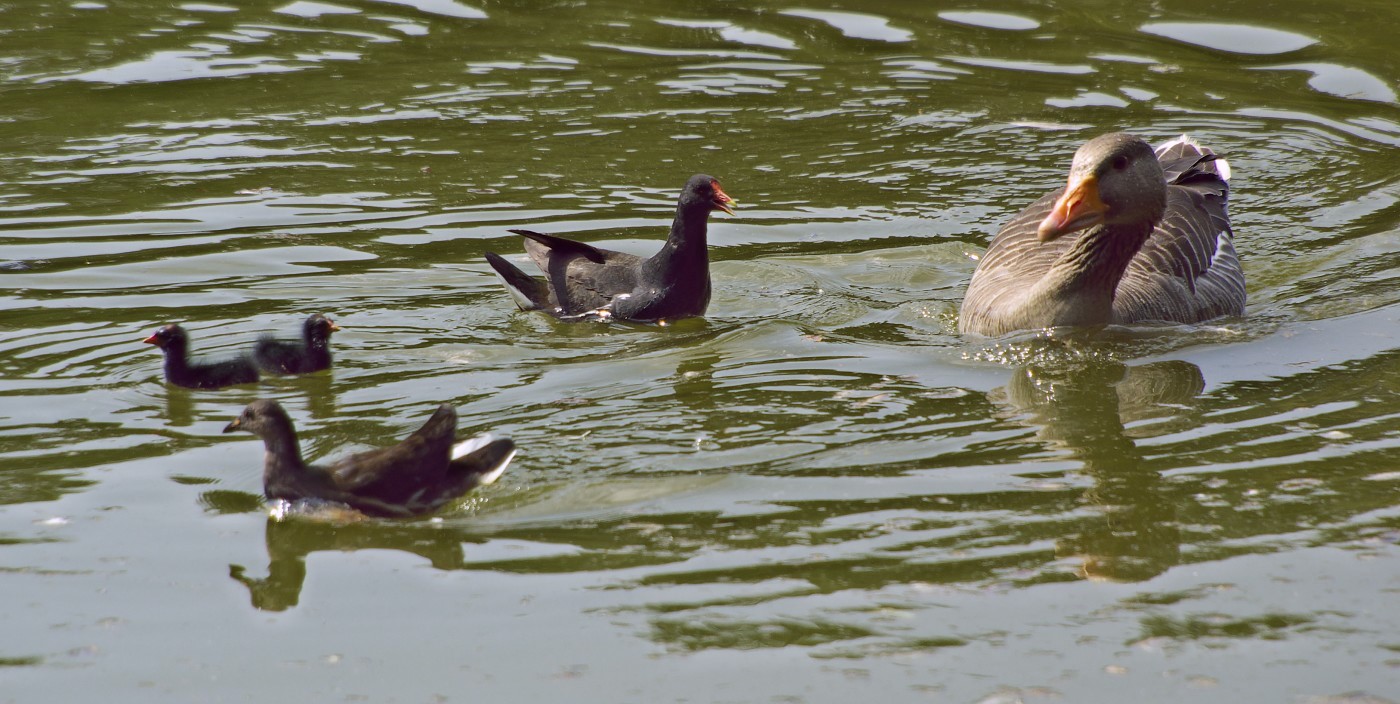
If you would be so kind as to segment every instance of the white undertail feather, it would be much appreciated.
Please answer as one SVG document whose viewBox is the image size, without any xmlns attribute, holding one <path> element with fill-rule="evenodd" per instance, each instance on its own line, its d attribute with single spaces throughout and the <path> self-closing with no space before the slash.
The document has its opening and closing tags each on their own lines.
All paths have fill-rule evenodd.
<svg viewBox="0 0 1400 704">
<path fill-rule="evenodd" d="M 1213 163 L 1221 179 L 1229 183 L 1231 176 L 1231 169 L 1228 161 L 1223 158 L 1217 157 Z"/>
<path fill-rule="evenodd" d="M 479 480 L 479 484 L 483 486 L 492 484 L 502 475 L 516 454 L 516 450 L 512 450 L 501 462 L 496 468 L 487 473 L 480 476 Z"/>
<path fill-rule="evenodd" d="M 461 442 L 456 443 L 452 446 L 451 453 L 451 460 L 459 459 L 487 445 L 496 439 L 491 433 L 485 433 Z"/>
<path fill-rule="evenodd" d="M 499 272 L 495 272 L 493 267 L 493 272 L 506 289 L 519 309 L 525 311 L 534 310 L 537 306 L 532 300 L 508 281 Z"/>
<path fill-rule="evenodd" d="M 472 438 L 454 445 L 451 454 L 453 460 L 459 459 L 486 446 L 497 439 L 493 434 L 486 433 Z M 479 484 L 484 486 L 495 482 L 504 472 L 516 454 L 516 450 L 512 450 L 497 466 L 479 477 Z"/>
<path fill-rule="evenodd" d="M 1155 152 L 1160 155 L 1176 144 L 1186 144 L 1200 152 L 1204 153 L 1208 151 L 1203 148 L 1194 140 L 1185 134 L 1163 143 L 1155 147 Z M 1231 168 L 1227 160 L 1217 155 L 1216 159 L 1212 162 L 1220 178 L 1228 183 L 1231 178 Z"/>
<path fill-rule="evenodd" d="M 1201 149 L 1198 143 L 1191 138 L 1187 134 L 1183 134 L 1175 138 L 1156 146 L 1154 151 L 1160 154 L 1166 151 L 1176 144 L 1185 144 L 1195 148 L 1198 152 Z"/>
</svg>

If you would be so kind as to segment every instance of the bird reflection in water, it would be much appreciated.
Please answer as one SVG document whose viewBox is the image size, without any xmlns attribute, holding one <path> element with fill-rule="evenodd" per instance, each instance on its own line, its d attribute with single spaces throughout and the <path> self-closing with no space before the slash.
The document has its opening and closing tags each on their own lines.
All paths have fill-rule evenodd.
<svg viewBox="0 0 1400 704">
<path fill-rule="evenodd" d="M 464 563 L 463 543 L 468 542 L 461 532 L 435 522 L 390 522 L 367 519 L 348 509 L 330 513 L 319 507 L 315 516 L 271 516 L 267 519 L 265 539 L 269 560 L 267 577 L 251 578 L 243 565 L 230 565 L 229 576 L 248 588 L 252 606 L 263 611 L 284 611 L 297 605 L 306 575 L 306 557 L 314 552 L 323 551 L 352 552 L 365 549 L 386 549 L 407 552 L 424 557 L 437 570 L 463 569 Z"/>
<path fill-rule="evenodd" d="M 1182 415 L 1192 416 L 1205 382 L 1198 367 L 1185 361 L 1168 361 L 1132 366 L 1110 361 L 1096 360 L 1072 364 L 1030 365 L 1018 368 L 1006 388 L 1006 403 L 1027 416 L 1023 420 L 1039 427 L 1038 437 L 1084 463 L 1080 472 L 1094 481 L 1080 501 L 1099 509 L 1098 518 L 1088 521 L 1078 533 L 1058 540 L 1056 555 L 1079 559 L 1081 577 L 1131 582 L 1148 579 L 1179 563 L 1181 539 L 1175 495 L 1133 437 L 1163 433 L 1163 424 L 1179 423 Z"/>
</svg>

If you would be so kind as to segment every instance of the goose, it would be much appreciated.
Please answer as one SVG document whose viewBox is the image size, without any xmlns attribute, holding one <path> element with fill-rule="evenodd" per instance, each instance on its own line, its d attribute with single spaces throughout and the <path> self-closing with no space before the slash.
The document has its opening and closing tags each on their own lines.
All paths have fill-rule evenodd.
<svg viewBox="0 0 1400 704">
<path fill-rule="evenodd" d="M 1235 250 L 1227 208 L 1230 168 L 1226 161 L 1184 135 L 1155 148 L 1127 133 L 1110 133 L 1085 142 L 1074 155 L 1067 186 L 1032 203 L 1001 228 L 975 270 L 960 311 L 959 331 L 992 336 L 1030 329 L 1149 322 L 1195 323 L 1244 313 L 1246 297 L 1244 275 Z"/>
<path fill-rule="evenodd" d="M 158 329 L 141 342 L 159 347 L 164 355 L 164 375 L 168 382 L 179 387 L 202 389 L 213 389 L 259 381 L 259 374 L 253 362 L 245 354 L 221 361 L 194 363 L 188 360 L 189 336 L 179 324 L 168 324 Z"/>
<path fill-rule="evenodd" d="M 263 439 L 266 451 L 263 472 L 264 492 L 269 499 L 293 502 L 308 500 L 341 503 L 368 515 L 383 517 L 404 517 L 429 513 L 478 486 L 492 483 L 502 474 L 517 451 L 510 439 L 496 439 L 487 434 L 456 444 L 457 413 L 451 405 L 443 404 L 418 431 L 396 445 L 349 455 L 327 465 L 307 465 L 302 458 L 294 425 L 285 410 L 275 401 L 260 398 L 251 403 L 222 432 L 247 431 Z"/>
<path fill-rule="evenodd" d="M 733 202 L 714 177 L 702 174 L 692 176 L 683 187 L 669 236 L 659 252 L 649 258 L 597 248 L 581 242 L 523 229 L 508 230 L 526 238 L 525 250 L 545 276 L 543 280 L 530 276 L 497 254 L 488 252 L 484 255 L 521 310 L 541 310 L 565 320 L 609 318 L 643 322 L 652 322 L 704 315 L 711 296 L 707 242 L 707 224 L 710 213 L 716 209 L 733 215 Z"/>
</svg>

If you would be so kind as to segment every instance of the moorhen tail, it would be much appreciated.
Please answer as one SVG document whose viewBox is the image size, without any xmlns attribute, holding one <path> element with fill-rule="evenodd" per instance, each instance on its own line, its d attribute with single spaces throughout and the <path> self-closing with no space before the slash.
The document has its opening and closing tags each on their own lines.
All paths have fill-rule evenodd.
<svg viewBox="0 0 1400 704">
<path fill-rule="evenodd" d="M 290 501 L 317 500 L 342 503 L 370 516 L 398 517 L 428 514 L 476 487 L 494 482 L 504 471 L 516 452 L 513 441 L 484 435 L 459 443 L 455 442 L 457 415 L 453 407 L 444 403 L 422 427 L 397 445 L 349 455 L 326 465 L 308 465 L 303 461 L 292 420 L 276 401 L 260 399 L 248 405 L 241 414 L 225 427 L 224 433 L 242 430 L 257 434 L 265 443 L 264 492 L 269 499 Z"/>
<path fill-rule="evenodd" d="M 650 323 L 704 314 L 711 296 L 707 242 L 708 216 L 716 209 L 733 215 L 732 200 L 713 177 L 701 174 L 690 178 L 681 193 L 668 239 L 658 253 L 648 258 L 592 247 L 588 244 L 527 230 L 508 230 L 526 238 L 525 250 L 544 275 L 544 281 L 529 275 L 495 253 L 486 253 L 486 258 L 522 310 L 542 310 L 562 319 L 612 318 Z"/>
<path fill-rule="evenodd" d="M 1246 298 L 1244 275 L 1237 256 L 1227 210 L 1230 170 L 1228 163 L 1184 135 L 1155 149 L 1139 139 L 1123 132 L 1096 137 L 1080 147 L 1073 158 L 1067 187 L 1043 196 L 1002 227 L 977 266 L 962 305 L 959 330 L 993 336 L 1026 329 L 1148 322 L 1196 323 L 1223 316 L 1243 315 Z"/>
<path fill-rule="evenodd" d="M 331 333 L 341 330 L 331 319 L 317 312 L 304 320 L 302 341 L 277 340 L 269 334 L 259 338 L 253 349 L 253 358 L 259 368 L 266 372 L 285 375 L 309 373 L 326 369 L 331 366 L 332 360 L 329 344 Z"/>
<path fill-rule="evenodd" d="M 214 362 L 191 363 L 188 358 L 189 337 L 179 324 L 169 324 L 160 328 L 141 342 L 157 345 L 164 353 L 164 373 L 167 381 L 177 386 L 200 389 L 215 389 L 233 385 L 257 382 L 260 376 L 252 361 L 244 354 L 230 359 Z"/>
</svg>

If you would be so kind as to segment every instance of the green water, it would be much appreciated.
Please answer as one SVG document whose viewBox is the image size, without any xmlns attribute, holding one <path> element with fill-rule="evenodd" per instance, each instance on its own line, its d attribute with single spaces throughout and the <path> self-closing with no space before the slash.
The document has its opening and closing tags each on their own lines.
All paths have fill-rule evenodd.
<svg viewBox="0 0 1400 704">
<path fill-rule="evenodd" d="M 0 2 L 0 702 L 96 701 L 903 702 L 1400 702 L 1400 132 L 1392 2 L 952 3 L 771 4 L 381 0 L 197 2 Z M 1089 136 L 1115 128 L 1159 142 L 1186 131 L 1231 160 L 1236 240 L 1250 285 L 1247 317 L 1194 328 L 1113 330 L 1065 339 L 960 337 L 956 310 L 979 253 L 1001 221 L 1063 181 L 1070 153 Z M 293 415 L 312 459 L 393 442 L 446 402 L 458 403 L 462 431 L 508 433 L 522 450 L 503 480 L 429 521 L 273 520 L 261 499 L 261 445 L 221 428 L 257 396 L 279 399 Z M 714 297 L 708 317 L 671 326 L 567 325 L 516 310 L 481 255 L 522 252 L 516 226 L 645 254 L 665 235 L 679 187 L 697 171 L 717 176 L 740 210 L 711 220 Z M 214 392 L 167 388 L 146 336 L 162 322 L 183 322 L 201 353 L 230 354 L 268 330 L 290 335 L 312 310 L 340 323 L 333 371 Z"/>
</svg>

